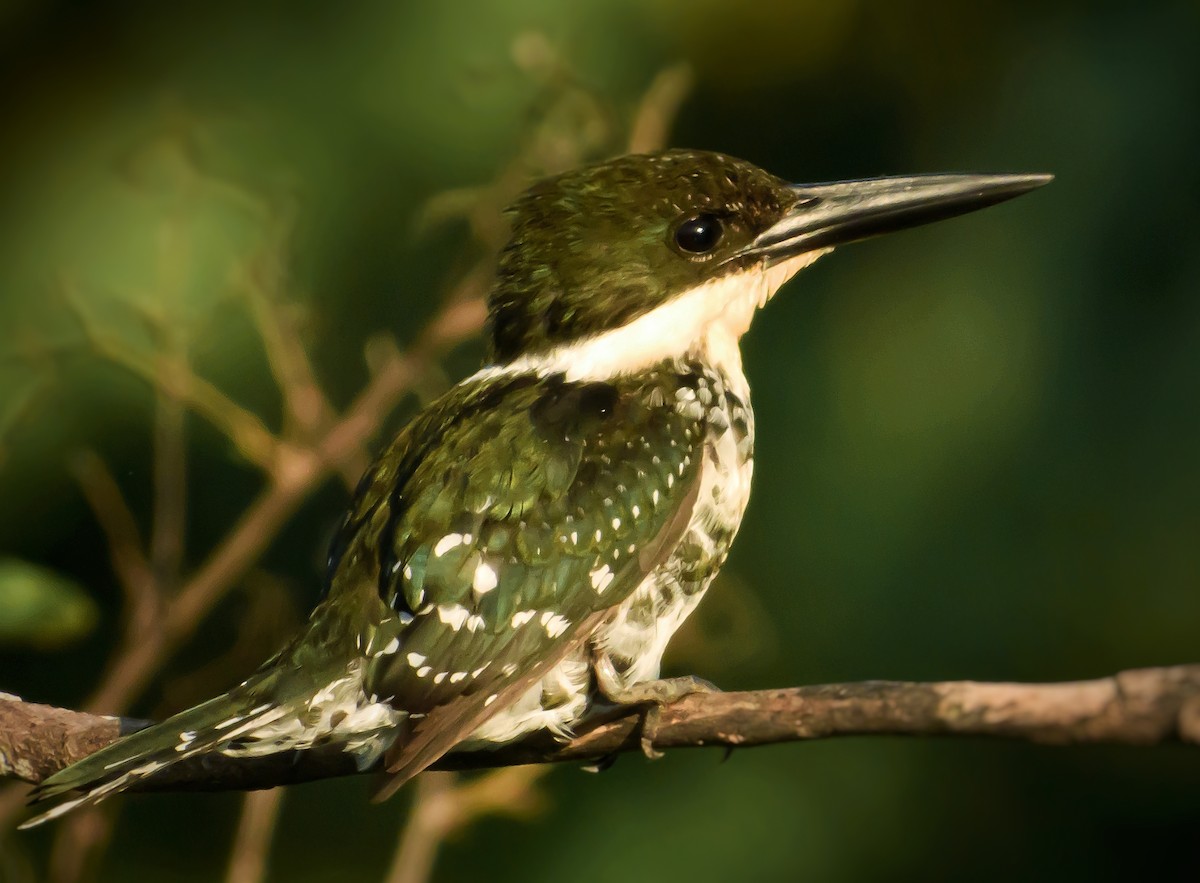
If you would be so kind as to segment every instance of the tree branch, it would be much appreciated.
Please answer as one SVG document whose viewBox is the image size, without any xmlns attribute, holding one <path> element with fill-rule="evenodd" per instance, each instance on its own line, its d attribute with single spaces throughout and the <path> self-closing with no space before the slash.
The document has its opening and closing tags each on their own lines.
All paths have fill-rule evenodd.
<svg viewBox="0 0 1200 883">
<path fill-rule="evenodd" d="M 967 681 L 923 683 L 876 681 L 759 691 L 691 695 L 664 709 L 653 743 L 661 749 L 714 746 L 743 747 L 854 735 L 988 736 L 1056 745 L 1098 743 L 1148 746 L 1173 742 L 1200 746 L 1200 664 L 1126 671 L 1097 680 L 1044 684 L 986 683 Z M 115 740 L 131 722 L 25 702 L 16 697 L 0 693 L 0 776 L 35 783 Z M 240 759 L 217 754 L 174 764 L 143 784 L 142 790 L 179 791 L 257 789 L 356 773 L 353 760 L 333 747 L 292 755 Z M 436 769 L 473 769 L 536 763 L 592 761 L 639 748 L 640 712 L 615 708 L 608 718 L 581 728 L 575 738 L 562 744 L 537 735 L 495 750 L 458 753 L 442 759 Z"/>
</svg>

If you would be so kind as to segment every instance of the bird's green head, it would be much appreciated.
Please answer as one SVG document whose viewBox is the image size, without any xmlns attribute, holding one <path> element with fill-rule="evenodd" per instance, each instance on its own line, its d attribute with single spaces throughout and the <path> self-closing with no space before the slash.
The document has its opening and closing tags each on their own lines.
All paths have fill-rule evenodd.
<svg viewBox="0 0 1200 883">
<path fill-rule="evenodd" d="M 511 206 L 512 235 L 500 258 L 497 279 L 489 299 L 491 361 L 501 364 L 610 332 L 706 286 L 720 295 L 704 300 L 714 319 L 740 307 L 733 298 L 758 307 L 795 271 L 835 245 L 980 208 L 1023 193 L 1049 180 L 1045 175 L 942 175 L 850 181 L 816 185 L 793 185 L 744 161 L 708 151 L 673 150 L 649 155 L 628 155 L 565 173 L 536 183 Z M 739 316 L 736 323 L 743 327 L 750 319 Z"/>
</svg>

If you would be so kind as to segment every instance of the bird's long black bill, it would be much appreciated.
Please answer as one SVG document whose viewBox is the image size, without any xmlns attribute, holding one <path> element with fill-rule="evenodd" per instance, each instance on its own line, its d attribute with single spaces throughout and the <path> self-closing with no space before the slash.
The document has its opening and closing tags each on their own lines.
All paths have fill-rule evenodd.
<svg viewBox="0 0 1200 883">
<path fill-rule="evenodd" d="M 773 263 L 801 253 L 834 246 L 966 213 L 1005 201 L 1042 186 L 1053 178 L 1046 174 L 991 175 L 956 174 L 880 178 L 822 184 L 792 186 L 797 201 L 786 216 L 754 240 L 747 250 L 750 254 L 763 256 Z"/>
</svg>

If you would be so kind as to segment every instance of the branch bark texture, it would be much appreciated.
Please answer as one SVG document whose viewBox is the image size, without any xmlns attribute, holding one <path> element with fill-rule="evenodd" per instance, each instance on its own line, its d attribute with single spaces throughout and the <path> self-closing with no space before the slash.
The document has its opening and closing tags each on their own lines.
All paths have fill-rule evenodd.
<svg viewBox="0 0 1200 883">
<path fill-rule="evenodd" d="M 652 742 L 659 749 L 712 746 L 743 747 L 853 735 L 988 736 L 1057 745 L 1099 743 L 1147 746 L 1174 742 L 1200 746 L 1200 664 L 1132 670 L 1094 680 L 1045 684 L 954 682 L 921 683 L 878 681 L 758 691 L 691 695 L 664 709 Z M 25 702 L 16 697 L 0 693 L 0 776 L 35 783 L 117 739 L 124 725 L 120 719 Z M 273 757 L 235 758 L 217 755 L 189 760 L 167 768 L 145 784 L 143 790 L 243 790 L 264 788 L 357 773 L 350 759 L 336 749 Z M 533 737 L 496 749 L 445 756 L 435 769 L 468 769 L 557 762 L 587 762 L 639 748 L 641 712 L 615 708 L 565 743 Z"/>
</svg>

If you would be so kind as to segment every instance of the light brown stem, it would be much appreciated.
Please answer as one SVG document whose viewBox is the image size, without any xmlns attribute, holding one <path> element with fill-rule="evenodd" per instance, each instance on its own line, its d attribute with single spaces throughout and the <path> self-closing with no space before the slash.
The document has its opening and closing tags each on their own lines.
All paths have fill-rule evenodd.
<svg viewBox="0 0 1200 883">
<path fill-rule="evenodd" d="M 235 838 L 225 879 L 226 883 L 259 883 L 266 878 L 271 842 L 281 806 L 284 790 L 277 788 L 248 793 L 243 800 L 242 812 Z"/>
<path fill-rule="evenodd" d="M 504 768 L 464 781 L 451 773 L 437 772 L 421 776 L 416 782 L 416 792 L 385 883 L 424 883 L 429 879 L 441 844 L 485 815 L 530 816 L 540 808 L 542 802 L 534 787 L 544 768 L 525 766 Z"/>
<path fill-rule="evenodd" d="M 1094 680 L 1043 684 L 991 683 L 964 681 L 923 683 L 876 681 L 745 692 L 694 694 L 664 708 L 653 744 L 660 749 L 715 746 L 744 747 L 853 735 L 986 736 L 1057 745 L 1099 743 L 1148 746 L 1169 743 L 1200 745 L 1200 664 L 1126 671 Z M 115 719 L 28 703 L 0 695 L 0 775 L 34 783 L 118 738 L 118 723 Z M 215 754 L 200 763 L 185 762 L 169 767 L 144 785 L 145 790 L 240 790 L 266 787 L 356 773 L 352 759 L 335 749 L 309 751 L 299 758 L 233 758 Z M 576 737 L 563 743 L 536 736 L 494 750 L 448 755 L 437 764 L 438 769 L 467 769 L 571 761 L 592 761 L 620 752 L 639 750 L 640 710 L 617 710 L 611 719 L 579 728 Z"/>
</svg>

